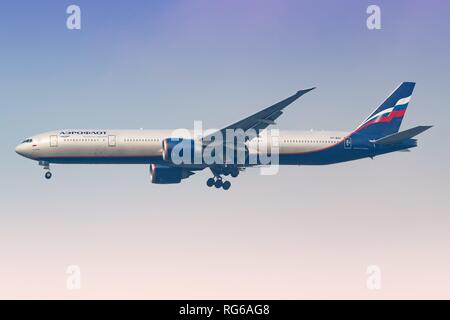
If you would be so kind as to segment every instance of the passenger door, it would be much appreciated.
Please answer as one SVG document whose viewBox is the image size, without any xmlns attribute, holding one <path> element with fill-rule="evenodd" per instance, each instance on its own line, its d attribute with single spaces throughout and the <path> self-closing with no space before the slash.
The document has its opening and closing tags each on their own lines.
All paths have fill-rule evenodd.
<svg viewBox="0 0 450 320">
<path fill-rule="evenodd" d="M 353 138 L 349 137 L 345 139 L 344 144 L 344 149 L 350 150 L 351 148 L 352 150 L 352 139 Z"/>
<path fill-rule="evenodd" d="M 50 147 L 57 147 L 58 145 L 58 136 L 56 135 L 51 135 L 50 138 Z"/>
<path fill-rule="evenodd" d="M 116 147 L 116 136 L 114 135 L 109 135 L 108 138 L 108 146 L 111 147 Z"/>
</svg>

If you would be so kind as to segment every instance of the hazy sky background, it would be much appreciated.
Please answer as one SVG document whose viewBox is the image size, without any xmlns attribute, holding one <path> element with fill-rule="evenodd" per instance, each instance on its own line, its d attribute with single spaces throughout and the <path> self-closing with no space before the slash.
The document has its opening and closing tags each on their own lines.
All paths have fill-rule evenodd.
<svg viewBox="0 0 450 320">
<path fill-rule="evenodd" d="M 2 1 L 0 11 L 0 125 L 1 131 L 0 298 L 330 298 L 450 298 L 450 202 L 449 195 L 450 41 L 450 2 L 446 1 L 130 1 L 9 1 Z M 210 174 L 206 171 L 176 185 L 151 185 L 147 166 L 109 166 L 53 165 L 53 180 L 45 181 L 41 166 L 14 153 L 14 146 L 28 136 L 50 130 L 66 128 L 192 128 L 194 120 L 204 120 L 205 126 L 222 127 L 309 86 L 319 87 L 293 104 L 278 122 L 282 129 L 353 129 L 402 81 L 418 82 L 402 127 L 431 124 L 436 126 L 419 137 L 419 146 L 410 153 L 395 153 L 378 158 L 322 167 L 283 167 L 278 175 L 266 177 L 251 169 L 237 178 L 228 192 L 207 188 L 205 182 Z M 66 7 L 72 3 L 82 7 L 82 30 L 72 32 L 66 28 Z M 369 3 L 381 6 L 382 30 L 367 30 L 366 10 Z M 366 289 L 366 267 L 375 264 L 381 268 L 382 289 L 373 291 Z M 66 290 L 66 267 L 73 264 L 81 267 L 81 291 Z"/>
</svg>

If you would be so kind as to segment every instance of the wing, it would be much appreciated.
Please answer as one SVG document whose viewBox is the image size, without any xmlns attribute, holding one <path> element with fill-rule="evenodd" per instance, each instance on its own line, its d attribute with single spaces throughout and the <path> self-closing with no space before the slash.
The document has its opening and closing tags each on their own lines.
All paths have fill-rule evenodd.
<svg viewBox="0 0 450 320">
<path fill-rule="evenodd" d="M 266 128 L 270 125 L 274 125 L 276 119 L 283 114 L 283 109 L 285 108 L 303 95 L 316 88 L 311 88 L 307 89 L 301 90 L 295 94 L 279 102 L 256 113 L 244 119 L 230 125 L 220 130 L 224 138 L 225 136 L 226 130 L 230 130 L 242 129 L 244 132 L 250 129 L 254 129 L 257 132 Z M 207 144 L 211 141 L 211 137 L 217 134 L 217 132 L 203 137 L 203 141 Z"/>
</svg>

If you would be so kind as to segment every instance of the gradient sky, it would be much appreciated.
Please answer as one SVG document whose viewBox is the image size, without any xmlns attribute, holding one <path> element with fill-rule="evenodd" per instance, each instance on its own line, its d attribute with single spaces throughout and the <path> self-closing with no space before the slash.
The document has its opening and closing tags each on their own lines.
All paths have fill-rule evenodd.
<svg viewBox="0 0 450 320">
<path fill-rule="evenodd" d="M 0 125 L 1 131 L 0 298 L 270 298 L 450 298 L 450 174 L 449 165 L 450 71 L 450 3 L 446 1 L 236 1 L 83 1 L 9 1 L 0 3 Z M 396 153 L 377 158 L 321 167 L 283 167 L 277 176 L 261 176 L 258 170 L 246 170 L 227 192 L 209 189 L 205 184 L 210 172 L 202 172 L 178 185 L 151 185 L 147 166 L 109 166 L 53 165 L 53 180 L 45 181 L 41 166 L 14 153 L 14 146 L 30 135 L 60 128 L 192 128 L 194 120 L 204 120 L 205 126 L 222 127 L 309 86 L 319 87 L 293 104 L 278 122 L 281 129 L 353 129 L 402 81 L 418 82 L 402 127 L 431 124 L 436 127 L 420 136 L 419 146 L 410 153 Z M 66 28 L 66 7 L 72 3 L 82 7 L 82 30 L 72 32 Z M 366 29 L 366 8 L 370 3 L 381 6 L 382 30 Z M 366 289 L 366 267 L 375 264 L 382 269 L 382 290 Z M 73 264 L 81 266 L 81 290 L 66 290 L 66 267 Z"/>
</svg>

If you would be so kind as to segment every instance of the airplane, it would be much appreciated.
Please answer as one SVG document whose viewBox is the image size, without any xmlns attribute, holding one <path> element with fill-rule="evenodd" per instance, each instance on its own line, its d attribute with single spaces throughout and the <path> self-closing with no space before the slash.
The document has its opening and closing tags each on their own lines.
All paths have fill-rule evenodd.
<svg viewBox="0 0 450 320">
<path fill-rule="evenodd" d="M 51 179 L 50 164 L 149 164 L 151 182 L 157 184 L 177 184 L 199 171 L 209 168 L 213 176 L 207 180 L 207 186 L 228 190 L 232 183 L 224 178 L 230 176 L 234 178 L 247 168 L 261 166 L 258 155 L 275 144 L 271 138 L 266 135 L 269 126 L 275 124 L 275 120 L 283 114 L 285 108 L 315 87 L 299 91 L 285 99 L 246 118 L 208 135 L 203 134 L 191 139 L 175 134 L 173 130 L 88 130 L 82 129 L 53 131 L 35 135 L 26 139 L 16 147 L 15 151 L 20 155 L 38 162 L 45 170 L 45 179 Z M 417 146 L 417 140 L 413 138 L 433 126 L 418 126 L 399 132 L 400 127 L 415 86 L 415 82 L 402 82 L 361 124 L 351 131 L 279 131 L 277 155 L 279 165 L 327 165 L 377 156 L 398 151 L 406 151 Z M 223 150 L 237 148 L 236 144 L 229 145 L 228 141 L 210 137 L 214 134 L 224 135 L 228 130 L 254 130 L 256 134 L 245 136 L 244 147 L 245 161 L 238 163 L 223 161 L 207 162 L 200 159 L 200 163 L 175 162 L 171 152 L 178 143 L 183 143 L 190 148 L 203 150 L 210 144 L 219 144 Z M 256 160 L 252 164 L 248 160 L 250 155 L 256 155 Z"/>
</svg>

